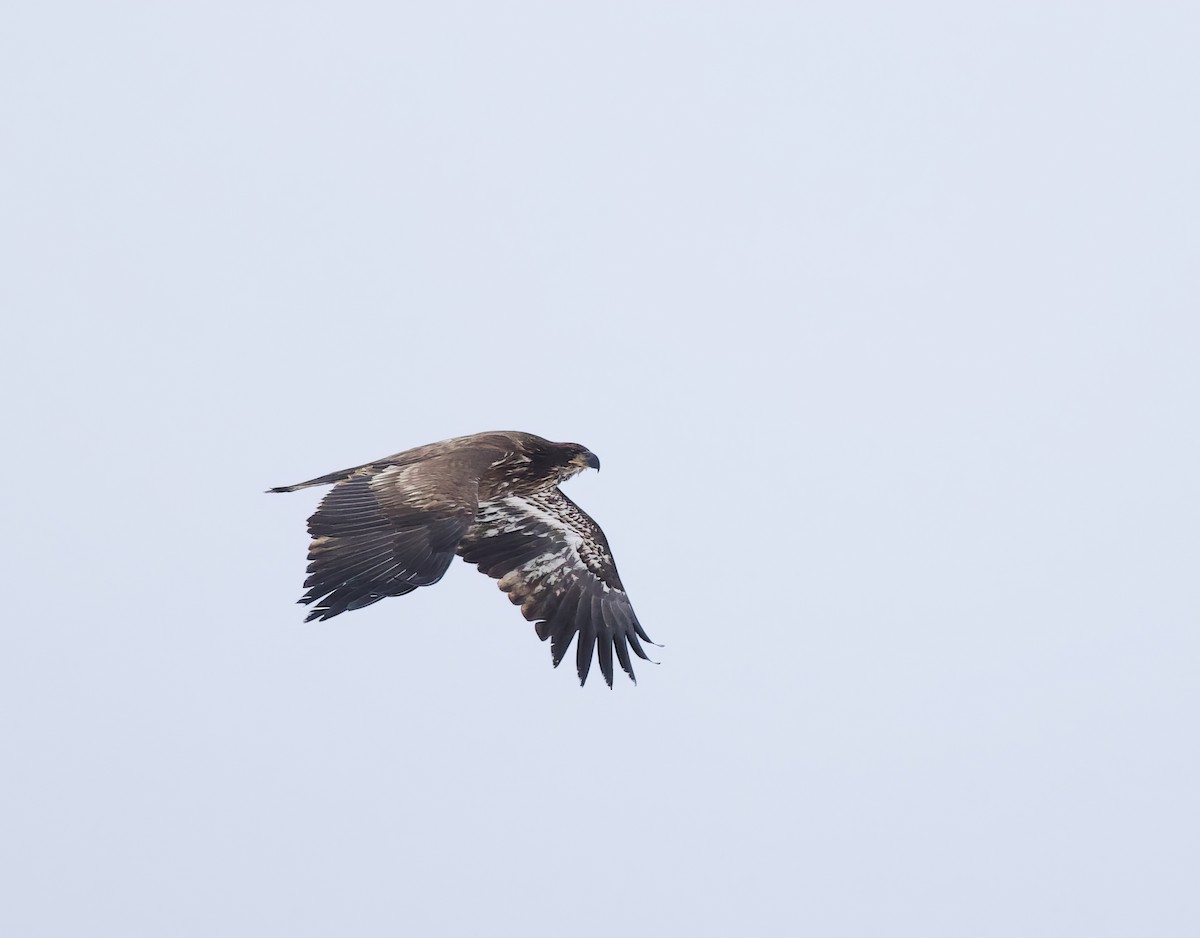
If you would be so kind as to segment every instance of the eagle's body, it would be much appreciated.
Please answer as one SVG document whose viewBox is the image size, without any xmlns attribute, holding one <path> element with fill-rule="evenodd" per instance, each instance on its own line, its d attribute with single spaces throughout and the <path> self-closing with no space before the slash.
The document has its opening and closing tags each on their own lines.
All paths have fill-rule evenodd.
<svg viewBox="0 0 1200 938">
<path fill-rule="evenodd" d="M 620 580 L 604 534 L 593 520 L 560 491 L 557 485 L 588 467 L 599 468 L 598 458 L 577 443 L 554 443 L 525 432 L 489 432 L 460 437 L 408 450 L 383 459 L 270 491 L 288 492 L 315 485 L 335 484 L 307 523 L 311 538 L 304 604 L 317 603 L 306 619 L 324 619 L 440 581 L 456 554 L 494 578 L 544 640 L 551 639 L 553 664 L 557 667 L 577 632 L 577 670 L 582 684 L 586 680 L 595 648 L 607 684 L 612 685 L 614 648 L 621 667 L 633 679 L 628 648 L 648 661 L 638 638 L 650 641 L 638 622 Z"/>
</svg>

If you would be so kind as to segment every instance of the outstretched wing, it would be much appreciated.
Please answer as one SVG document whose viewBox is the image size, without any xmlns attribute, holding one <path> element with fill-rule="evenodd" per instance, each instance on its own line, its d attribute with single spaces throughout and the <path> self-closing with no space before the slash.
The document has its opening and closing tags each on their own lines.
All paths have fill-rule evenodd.
<svg viewBox="0 0 1200 938">
<path fill-rule="evenodd" d="M 438 582 L 454 558 L 457 545 L 477 514 L 479 474 L 497 457 L 493 451 L 472 453 L 457 452 L 407 465 L 376 464 L 362 467 L 331 489 L 307 524 L 311 537 L 306 593 L 299 602 L 316 605 L 305 620 L 324 619 Z"/>
<path fill-rule="evenodd" d="M 458 554 L 488 575 L 499 580 L 498 585 L 535 625 L 539 639 L 551 639 L 553 665 L 558 666 L 577 632 L 576 661 L 581 684 L 586 681 L 595 649 L 607 684 L 613 686 L 613 649 L 623 670 L 635 681 L 629 654 L 629 646 L 642 659 L 649 660 L 638 639 L 651 641 L 640 625 L 618 575 L 606 538 L 594 521 L 557 488 L 531 495 L 509 496 L 481 503 L 477 518 L 458 546 Z"/>
</svg>

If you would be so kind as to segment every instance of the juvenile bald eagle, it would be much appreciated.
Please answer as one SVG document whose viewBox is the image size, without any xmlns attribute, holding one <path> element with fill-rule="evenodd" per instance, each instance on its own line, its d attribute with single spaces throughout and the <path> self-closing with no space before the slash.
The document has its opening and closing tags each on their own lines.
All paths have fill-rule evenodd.
<svg viewBox="0 0 1200 938">
<path fill-rule="evenodd" d="M 522 432 L 489 432 L 445 440 L 269 492 L 290 492 L 316 485 L 335 484 L 307 523 L 311 539 L 303 604 L 316 604 L 304 621 L 323 620 L 440 581 L 456 553 L 493 579 L 534 625 L 540 640 L 551 639 L 552 663 L 557 668 L 576 634 L 576 669 L 582 685 L 587 679 L 595 648 L 606 683 L 613 686 L 613 650 L 623 670 L 636 682 L 628 650 L 649 661 L 638 638 L 651 641 L 638 621 L 620 579 L 605 536 L 597 524 L 558 489 L 558 485 L 589 467 L 599 470 L 599 458 L 579 444 L 553 442 Z"/>
</svg>

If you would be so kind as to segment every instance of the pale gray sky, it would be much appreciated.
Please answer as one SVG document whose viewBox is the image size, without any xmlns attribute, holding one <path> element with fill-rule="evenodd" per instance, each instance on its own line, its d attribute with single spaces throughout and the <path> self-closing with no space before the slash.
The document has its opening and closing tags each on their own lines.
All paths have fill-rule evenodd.
<svg viewBox="0 0 1200 938">
<path fill-rule="evenodd" d="M 641 3 L 590 4 L 11 3 L 0 31 L 4 373 L 7 610 L 0 667 L 4 796 L 0 801 L 0 934 L 32 938 L 465 935 L 1126 936 L 1200 935 L 1200 590 L 1199 7 L 1184 3 L 816 4 Z M 567 491 L 605 527 L 640 618 L 662 647 L 632 684 L 578 686 L 491 581 L 459 562 L 438 586 L 321 624 L 301 624 L 307 517 L 320 493 L 266 496 L 262 490 L 451 435 L 508 427 L 587 444 L 604 462 Z"/>
</svg>

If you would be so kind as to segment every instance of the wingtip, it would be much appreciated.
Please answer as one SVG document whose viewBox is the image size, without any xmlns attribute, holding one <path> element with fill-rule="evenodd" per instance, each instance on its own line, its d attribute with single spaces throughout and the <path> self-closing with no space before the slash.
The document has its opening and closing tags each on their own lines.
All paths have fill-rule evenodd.
<svg viewBox="0 0 1200 938">
<path fill-rule="evenodd" d="M 319 607 L 309 611 L 303 621 L 306 623 L 314 621 L 323 621 L 330 617 L 330 609 Z M 316 597 L 311 597 L 305 596 L 298 600 L 296 604 L 309 605 L 314 601 Z"/>
<path fill-rule="evenodd" d="M 609 690 L 613 690 L 613 682 L 606 679 L 606 684 Z M 583 687 L 586 685 L 586 677 L 580 680 L 580 686 Z"/>
</svg>

